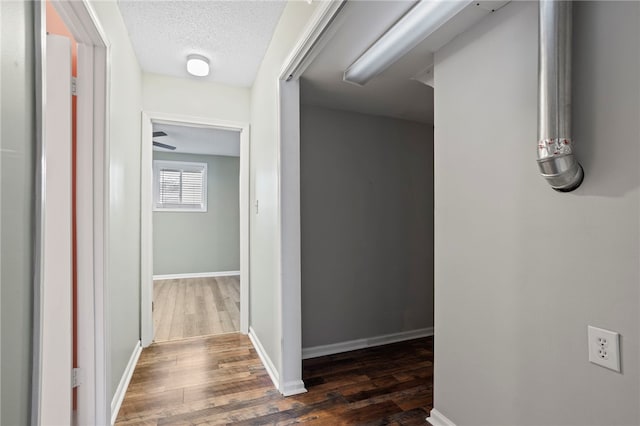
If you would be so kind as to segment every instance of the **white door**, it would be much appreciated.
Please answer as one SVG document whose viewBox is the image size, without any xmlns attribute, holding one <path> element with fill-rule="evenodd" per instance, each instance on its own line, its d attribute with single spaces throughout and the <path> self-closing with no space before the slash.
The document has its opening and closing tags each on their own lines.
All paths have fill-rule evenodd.
<svg viewBox="0 0 640 426">
<path fill-rule="evenodd" d="M 71 111 L 71 47 L 69 38 L 55 35 L 47 35 L 46 54 L 46 79 L 43 154 L 43 227 L 42 231 L 43 257 L 41 315 L 42 326 L 40 418 L 43 425 L 70 425 L 72 408 L 72 237 L 71 222 L 72 214 Z"/>
</svg>

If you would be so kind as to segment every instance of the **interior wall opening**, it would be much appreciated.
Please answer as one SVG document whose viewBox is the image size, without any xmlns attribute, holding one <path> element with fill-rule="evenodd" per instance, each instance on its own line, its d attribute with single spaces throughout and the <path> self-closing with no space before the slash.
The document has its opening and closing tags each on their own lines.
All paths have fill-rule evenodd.
<svg viewBox="0 0 640 426">
<path fill-rule="evenodd" d="M 329 30 L 330 38 L 300 77 L 300 186 L 302 338 L 303 378 L 308 389 L 316 379 L 315 365 L 328 356 L 350 359 L 346 352 L 411 340 L 418 343 L 397 348 L 408 359 L 416 355 L 429 365 L 425 370 L 432 368 L 434 235 L 433 170 L 433 87 L 422 81 L 432 66 L 432 53 L 427 46 L 419 46 L 362 87 L 342 81 L 343 73 L 382 33 L 407 12 L 411 5 L 403 2 L 355 2 L 346 4 Z M 389 360 L 380 372 L 392 367 L 397 354 L 392 351 L 379 353 Z M 426 395 L 420 409 L 425 414 L 429 413 L 431 401 Z M 425 378 L 419 386 L 431 386 L 430 378 Z"/>
<path fill-rule="evenodd" d="M 153 341 L 158 342 L 235 332 L 240 332 L 240 131 L 174 123 L 152 122 L 153 226 Z"/>
<path fill-rule="evenodd" d="M 104 268 L 108 246 L 105 236 L 108 228 L 105 173 L 108 144 L 109 101 L 107 86 L 108 53 L 103 30 L 91 5 L 85 2 L 37 2 L 35 7 L 36 63 L 36 130 L 38 134 L 35 198 L 35 264 L 33 324 L 34 342 L 31 399 L 32 422 L 71 424 L 72 420 L 79 423 L 102 423 L 108 415 L 106 400 L 106 377 L 109 371 L 105 279 Z M 78 387 L 76 380 L 81 374 L 83 387 Z"/>
<path fill-rule="evenodd" d="M 240 292 L 240 132 L 236 130 L 154 121 L 151 130 L 153 151 L 151 160 L 152 186 L 152 291 L 153 341 L 160 342 L 240 331 L 241 303 Z"/>
</svg>

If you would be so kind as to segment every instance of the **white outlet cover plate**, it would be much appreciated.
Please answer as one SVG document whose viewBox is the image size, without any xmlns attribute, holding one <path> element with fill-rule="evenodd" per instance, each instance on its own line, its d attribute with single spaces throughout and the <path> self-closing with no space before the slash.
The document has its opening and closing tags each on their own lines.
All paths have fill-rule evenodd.
<svg viewBox="0 0 640 426">
<path fill-rule="evenodd" d="M 588 339 L 589 361 L 615 371 L 620 372 L 619 333 L 591 326 L 588 326 Z"/>
</svg>

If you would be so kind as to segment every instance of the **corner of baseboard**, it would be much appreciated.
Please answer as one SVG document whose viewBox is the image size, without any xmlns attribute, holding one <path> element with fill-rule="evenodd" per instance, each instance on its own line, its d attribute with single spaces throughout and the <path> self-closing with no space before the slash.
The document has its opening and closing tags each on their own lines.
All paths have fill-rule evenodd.
<svg viewBox="0 0 640 426">
<path fill-rule="evenodd" d="M 435 408 L 430 411 L 430 417 L 426 418 L 427 422 L 434 426 L 456 426 L 454 423 L 436 409 Z"/>
<path fill-rule="evenodd" d="M 278 372 L 266 351 L 262 345 L 253 328 L 250 325 L 249 330 L 249 337 L 254 347 L 273 383 L 276 389 L 280 390 L 279 376 Z"/>
<path fill-rule="evenodd" d="M 282 388 L 280 391 L 284 396 L 291 396 L 299 394 L 306 393 L 307 390 L 302 380 L 297 380 L 283 383 Z"/>
<path fill-rule="evenodd" d="M 111 403 L 111 425 L 114 425 L 126 393 L 127 389 L 132 377 L 138 360 L 142 351 L 141 341 L 137 341 L 127 365 L 116 390 Z"/>
</svg>

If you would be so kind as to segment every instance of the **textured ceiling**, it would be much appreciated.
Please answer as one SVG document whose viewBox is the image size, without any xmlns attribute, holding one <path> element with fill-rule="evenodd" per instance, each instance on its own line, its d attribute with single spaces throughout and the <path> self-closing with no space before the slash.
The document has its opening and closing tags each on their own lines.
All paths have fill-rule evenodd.
<svg viewBox="0 0 640 426">
<path fill-rule="evenodd" d="M 248 87 L 252 84 L 286 2 L 281 0 L 255 1 L 234 0 L 230 1 L 211 0 L 195 1 L 119 0 L 119 7 L 142 69 L 146 72 L 182 77 L 196 78 L 230 85 Z M 210 60 L 211 71 L 208 77 L 191 77 L 186 71 L 186 56 L 193 53 L 205 56 Z"/>
<path fill-rule="evenodd" d="M 164 131 L 168 136 L 154 137 L 152 140 L 177 147 L 173 151 L 153 146 L 154 151 L 162 152 L 230 156 L 240 157 L 240 133 L 235 131 L 225 130 L 203 127 L 199 127 L 154 123 L 153 126 L 153 131 Z"/>
</svg>

